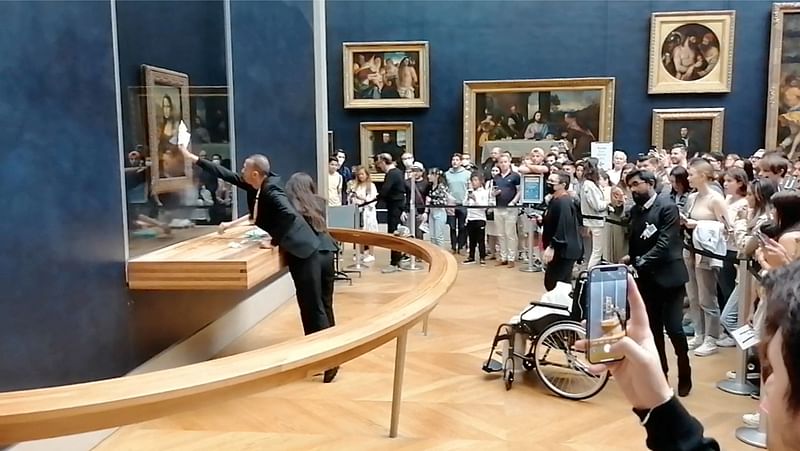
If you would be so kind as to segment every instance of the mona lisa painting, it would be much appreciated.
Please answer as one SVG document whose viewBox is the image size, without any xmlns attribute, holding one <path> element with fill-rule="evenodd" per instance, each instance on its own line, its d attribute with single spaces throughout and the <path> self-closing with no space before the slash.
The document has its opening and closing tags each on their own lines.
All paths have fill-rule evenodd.
<svg viewBox="0 0 800 451">
<path fill-rule="evenodd" d="M 182 120 L 188 127 L 190 123 L 189 84 L 189 75 L 143 64 L 142 71 L 144 80 L 145 96 L 144 95 L 148 145 L 152 164 L 151 169 L 152 189 L 154 193 L 182 190 L 191 179 L 191 165 L 183 159 L 177 145 L 177 137 L 179 126 Z"/>
</svg>

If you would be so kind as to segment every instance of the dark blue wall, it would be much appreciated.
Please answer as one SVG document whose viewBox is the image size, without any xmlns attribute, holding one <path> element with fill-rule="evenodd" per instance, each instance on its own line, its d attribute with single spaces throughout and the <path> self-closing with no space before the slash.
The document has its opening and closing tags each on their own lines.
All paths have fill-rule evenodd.
<svg viewBox="0 0 800 451">
<path fill-rule="evenodd" d="M 281 175 L 285 181 L 293 172 L 304 171 L 316 178 L 314 67 L 312 17 L 312 1 L 233 1 L 231 8 L 235 143 L 239 167 L 248 155 L 261 152 L 269 157 L 274 171 Z M 246 212 L 244 196 L 240 196 L 240 212 Z"/>
<path fill-rule="evenodd" d="M 0 88 L 4 94 L 0 107 L 0 129 L 4 130 L 3 149 L 0 153 L 0 191 L 3 195 L 0 231 L 0 390 L 45 386 L 119 375 L 132 366 L 127 297 L 124 273 L 124 251 L 113 52 L 109 2 L 24 2 L 0 2 Z"/>
<path fill-rule="evenodd" d="M 464 80 L 563 78 L 598 76 L 616 76 L 615 145 L 635 154 L 646 150 L 650 144 L 651 110 L 657 108 L 725 107 L 724 152 L 748 153 L 763 146 L 766 100 L 771 0 L 714 1 L 518 1 L 490 2 L 433 0 L 393 2 L 364 0 L 327 2 L 327 48 L 330 127 L 334 130 L 337 147 L 346 148 L 350 162 L 359 161 L 359 122 L 409 120 L 414 122 L 414 147 L 417 157 L 427 165 L 449 166 L 449 155 L 462 149 L 462 97 Z M 726 95 L 647 95 L 650 13 L 660 11 L 694 11 L 707 9 L 736 9 L 736 22 L 733 91 Z M 344 110 L 342 96 L 342 42 L 424 40 L 430 41 L 431 91 L 431 108 L 419 110 Z"/>
<path fill-rule="evenodd" d="M 202 1 L 118 1 L 116 6 L 117 14 L 118 41 L 123 120 L 123 136 L 125 149 L 131 150 L 136 144 L 143 144 L 143 129 L 136 127 L 138 119 L 138 105 L 132 105 L 130 88 L 142 86 L 141 64 L 146 64 L 189 74 L 189 81 L 192 86 L 227 86 L 224 6 L 221 0 Z"/>
</svg>

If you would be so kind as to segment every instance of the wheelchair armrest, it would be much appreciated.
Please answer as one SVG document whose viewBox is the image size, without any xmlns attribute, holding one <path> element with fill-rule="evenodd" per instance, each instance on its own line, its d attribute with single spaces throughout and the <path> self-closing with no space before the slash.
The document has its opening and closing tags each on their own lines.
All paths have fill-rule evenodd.
<svg viewBox="0 0 800 451">
<path fill-rule="evenodd" d="M 555 304 L 546 302 L 538 301 L 532 301 L 531 300 L 530 305 L 539 306 L 557 309 L 567 311 L 570 309 L 568 307 L 560 304 Z"/>
</svg>

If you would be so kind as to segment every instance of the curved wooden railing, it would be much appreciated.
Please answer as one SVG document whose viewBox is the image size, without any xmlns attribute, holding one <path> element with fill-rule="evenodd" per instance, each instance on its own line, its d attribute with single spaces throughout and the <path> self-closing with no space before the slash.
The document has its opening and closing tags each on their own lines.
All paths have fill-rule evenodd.
<svg viewBox="0 0 800 451">
<path fill-rule="evenodd" d="M 395 237 L 390 235 L 345 229 L 332 229 L 332 235 L 339 241 L 388 248 L 411 254 L 429 263 L 429 273 L 414 290 L 404 294 L 366 315 L 321 332 L 244 353 L 177 368 L 92 382 L 48 388 L 0 393 L 0 443 L 11 443 L 103 429 L 152 419 L 220 400 L 255 393 L 271 387 L 304 378 L 309 374 L 346 362 L 393 339 L 398 338 L 395 377 L 395 397 L 392 408 L 392 431 L 396 434 L 396 416 L 399 412 L 399 388 L 402 384 L 402 369 L 408 328 L 427 315 L 454 283 L 458 266 L 451 255 L 425 241 Z"/>
</svg>

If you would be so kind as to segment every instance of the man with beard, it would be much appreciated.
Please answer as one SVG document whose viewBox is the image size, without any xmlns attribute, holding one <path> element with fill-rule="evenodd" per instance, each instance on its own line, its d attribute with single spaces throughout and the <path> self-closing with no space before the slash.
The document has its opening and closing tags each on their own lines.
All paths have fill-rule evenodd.
<svg viewBox="0 0 800 451">
<path fill-rule="evenodd" d="M 623 263 L 631 264 L 638 273 L 637 285 L 644 301 L 663 373 L 667 375 L 669 369 L 665 353 L 664 332 L 665 328 L 675 351 L 678 365 L 678 395 L 682 397 L 690 393 L 692 385 L 687 341 L 682 327 L 684 288 L 689 279 L 686 267 L 682 259 L 681 229 L 678 208 L 669 196 L 658 196 L 656 189 L 656 178 L 653 172 L 635 169 L 628 174 L 625 180 L 635 204 L 630 212 L 630 229 L 629 256 L 623 257 Z"/>
</svg>

